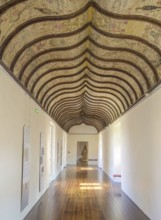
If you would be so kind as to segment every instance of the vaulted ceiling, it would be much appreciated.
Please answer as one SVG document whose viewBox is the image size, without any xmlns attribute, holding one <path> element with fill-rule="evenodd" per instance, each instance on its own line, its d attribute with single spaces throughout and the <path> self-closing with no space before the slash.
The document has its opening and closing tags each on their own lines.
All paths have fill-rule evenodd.
<svg viewBox="0 0 161 220">
<path fill-rule="evenodd" d="M 99 132 L 127 111 L 149 92 L 153 90 L 160 83 L 161 73 L 161 0 L 69 0 L 0 0 L 0 57 L 1 63 L 12 77 L 17 81 L 64 130 L 68 131 L 72 126 L 84 123 L 95 127 Z"/>
</svg>

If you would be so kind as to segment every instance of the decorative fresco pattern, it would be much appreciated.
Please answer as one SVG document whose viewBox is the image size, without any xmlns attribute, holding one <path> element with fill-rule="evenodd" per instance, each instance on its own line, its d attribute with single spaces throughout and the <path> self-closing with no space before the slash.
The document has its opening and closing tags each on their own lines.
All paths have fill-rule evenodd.
<svg viewBox="0 0 161 220">
<path fill-rule="evenodd" d="M 40 105 L 47 113 L 51 115 L 64 130 L 68 131 L 74 125 L 83 123 L 94 126 L 99 131 L 111 123 L 128 110 L 147 94 L 151 92 L 160 82 L 161 76 L 161 0 L 58 0 L 18 0 L 0 0 L 0 62 L 5 68 Z"/>
</svg>

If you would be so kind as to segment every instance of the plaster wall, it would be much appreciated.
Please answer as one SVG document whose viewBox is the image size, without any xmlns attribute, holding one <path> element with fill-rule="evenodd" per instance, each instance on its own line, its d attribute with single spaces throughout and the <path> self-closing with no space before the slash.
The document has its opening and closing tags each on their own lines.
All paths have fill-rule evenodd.
<svg viewBox="0 0 161 220">
<path fill-rule="evenodd" d="M 115 134 L 117 125 L 119 124 L 120 128 L 117 132 L 119 132 L 119 140 L 121 148 L 121 157 L 120 172 L 122 175 L 121 181 L 122 185 L 122 190 L 134 201 L 137 206 L 141 208 L 148 217 L 153 220 L 161 220 L 161 198 L 159 195 L 161 183 L 161 176 L 159 171 L 161 163 L 161 137 L 160 133 L 161 129 L 161 102 L 159 101 L 161 98 L 161 89 L 159 89 L 153 93 L 153 94 L 146 98 L 140 103 L 128 112 L 114 123 L 99 134 L 99 165 L 111 178 L 114 173 L 116 168 L 113 158 L 114 158 L 114 149 L 116 145 Z"/>
<path fill-rule="evenodd" d="M 67 134 L 34 102 L 10 76 L 6 72 L 0 65 L 0 86 L 1 90 L 0 95 L 0 165 L 1 180 L 0 183 L 0 219 L 7 220 L 22 220 L 29 211 L 35 204 L 47 189 L 51 180 L 55 178 L 66 164 L 65 154 L 67 138 Z M 21 205 L 21 189 L 22 167 L 22 156 L 23 134 L 23 129 L 24 125 L 30 128 L 30 174 L 29 197 L 29 204 L 22 212 L 20 211 Z M 44 184 L 44 189 L 39 193 L 39 163 L 40 133 L 44 132 L 45 152 L 45 158 L 44 165 L 45 169 Z M 57 163 L 57 145 L 63 145 L 63 164 Z M 51 158 L 49 154 L 51 147 L 51 136 L 50 127 L 52 121 L 55 129 L 52 135 L 54 136 L 53 140 L 52 149 L 53 154 Z M 52 167 L 52 173 L 49 173 L 49 167 Z"/>
</svg>

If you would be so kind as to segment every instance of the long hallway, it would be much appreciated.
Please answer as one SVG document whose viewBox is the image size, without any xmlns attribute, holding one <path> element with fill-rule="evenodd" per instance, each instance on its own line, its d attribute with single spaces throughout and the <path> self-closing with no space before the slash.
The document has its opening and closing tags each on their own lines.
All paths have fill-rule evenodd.
<svg viewBox="0 0 161 220">
<path fill-rule="evenodd" d="M 120 185 L 111 181 L 99 168 L 91 166 L 92 167 L 82 166 L 69 166 L 63 170 L 57 178 L 56 180 L 51 183 L 49 188 L 47 191 L 34 207 L 28 215 L 24 220 L 90 220 L 88 219 L 95 220 L 146 220 L 150 219 L 143 214 L 141 210 L 137 208 L 134 204 L 120 189 Z"/>
</svg>

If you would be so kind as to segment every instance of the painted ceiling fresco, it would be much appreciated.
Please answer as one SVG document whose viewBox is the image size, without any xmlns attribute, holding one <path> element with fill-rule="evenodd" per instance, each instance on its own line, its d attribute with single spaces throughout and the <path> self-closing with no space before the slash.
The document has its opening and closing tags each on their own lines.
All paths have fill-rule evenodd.
<svg viewBox="0 0 161 220">
<path fill-rule="evenodd" d="M 152 91 L 156 86 L 160 84 L 161 74 L 161 0 L 47 0 L 0 0 L 0 62 L 14 79 L 18 82 L 61 127 L 68 132 L 73 125 L 78 125 L 83 123 L 94 126 L 99 131 L 110 124 L 127 111 L 148 93 Z"/>
</svg>

